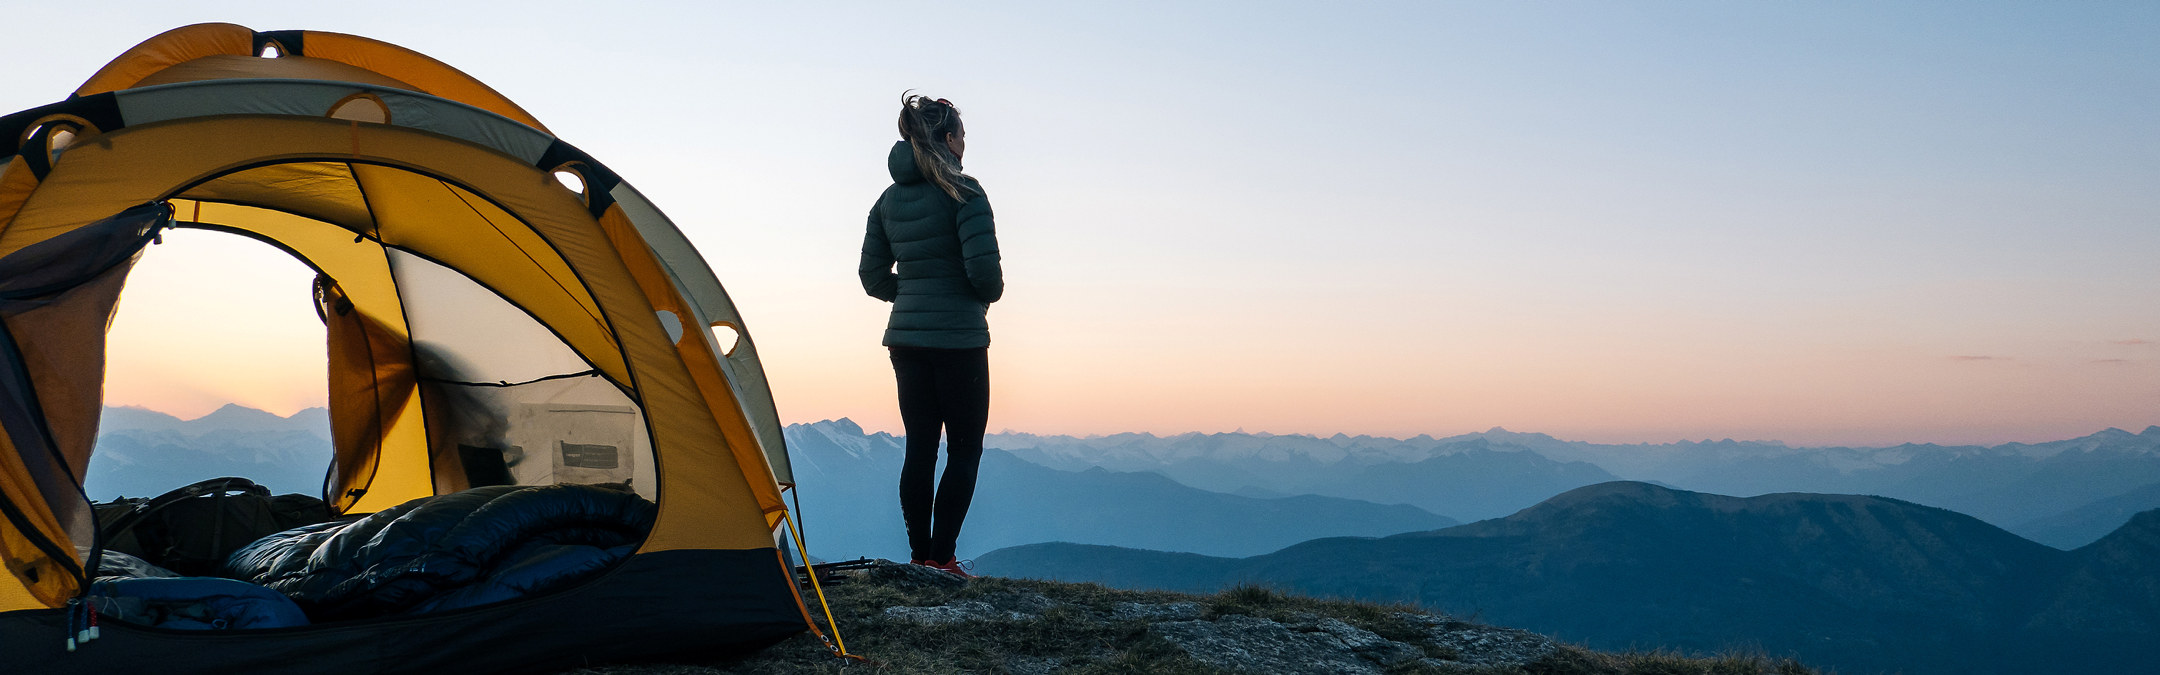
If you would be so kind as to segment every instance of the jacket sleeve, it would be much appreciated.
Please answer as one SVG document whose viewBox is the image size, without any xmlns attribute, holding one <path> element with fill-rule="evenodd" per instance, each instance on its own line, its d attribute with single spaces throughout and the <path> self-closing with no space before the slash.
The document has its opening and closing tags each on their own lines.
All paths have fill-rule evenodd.
<svg viewBox="0 0 2160 675">
<path fill-rule="evenodd" d="M 1000 253 L 994 230 L 994 218 L 987 196 L 979 194 L 962 205 L 956 217 L 965 273 L 979 300 L 985 303 L 994 303 L 1001 298 L 1004 288 Z"/>
<path fill-rule="evenodd" d="M 868 295 L 887 302 L 893 302 L 897 295 L 898 279 L 893 270 L 894 256 L 877 209 L 873 207 L 869 215 L 858 268 L 858 274 L 864 289 Z"/>
</svg>

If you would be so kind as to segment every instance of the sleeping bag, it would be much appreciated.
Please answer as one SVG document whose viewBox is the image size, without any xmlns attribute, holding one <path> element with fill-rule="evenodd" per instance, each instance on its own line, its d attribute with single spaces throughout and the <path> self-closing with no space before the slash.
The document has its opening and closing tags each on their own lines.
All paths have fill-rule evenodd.
<svg viewBox="0 0 2160 675">
<path fill-rule="evenodd" d="M 171 577 L 109 578 L 94 582 L 89 598 L 99 613 L 133 624 L 160 628 L 189 630 L 278 628 L 308 625 L 309 620 L 293 601 L 275 591 L 242 581 L 211 577 Z"/>
<path fill-rule="evenodd" d="M 620 487 L 581 485 L 491 486 L 414 500 L 353 521 L 321 523 L 272 534 L 233 553 L 224 564 L 223 575 L 265 586 L 287 595 L 316 622 L 431 611 L 496 602 L 548 591 L 589 577 L 633 552 L 648 534 L 658 507 Z"/>
<path fill-rule="evenodd" d="M 308 618 L 290 599 L 270 589 L 241 581 L 210 577 L 185 577 L 126 553 L 105 550 L 100 557 L 97 574 L 88 599 L 100 614 L 138 625 L 184 630 L 274 628 L 308 625 Z"/>
</svg>

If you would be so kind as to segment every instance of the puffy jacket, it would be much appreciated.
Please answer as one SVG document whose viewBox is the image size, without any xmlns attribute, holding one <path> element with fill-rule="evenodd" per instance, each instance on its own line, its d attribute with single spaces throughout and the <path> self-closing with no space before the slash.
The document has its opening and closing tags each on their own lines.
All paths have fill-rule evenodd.
<svg viewBox="0 0 2160 675">
<path fill-rule="evenodd" d="M 988 305 L 1000 299 L 1004 286 L 991 206 L 977 183 L 967 181 L 975 192 L 964 202 L 954 200 L 919 171 L 910 144 L 901 140 L 889 152 L 888 165 L 893 181 L 870 211 L 858 272 L 865 291 L 871 296 L 894 303 L 882 343 L 887 346 L 955 349 L 985 347 L 990 343 L 986 315 Z"/>
</svg>

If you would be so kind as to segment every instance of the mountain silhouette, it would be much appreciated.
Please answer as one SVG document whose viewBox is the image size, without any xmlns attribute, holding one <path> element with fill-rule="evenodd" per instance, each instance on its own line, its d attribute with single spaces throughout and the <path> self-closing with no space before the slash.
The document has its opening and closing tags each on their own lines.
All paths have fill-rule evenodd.
<svg viewBox="0 0 2160 675">
<path fill-rule="evenodd" d="M 2071 568 L 2050 588 L 2048 603 L 2027 622 L 2027 627 L 2068 633 L 2113 634 L 2151 643 L 2160 633 L 2160 510 L 2151 510 L 2134 515 L 2128 523 L 2094 543 L 2070 552 Z"/>
<path fill-rule="evenodd" d="M 173 415 L 137 406 L 106 406 L 103 410 L 99 427 L 101 432 L 124 431 L 178 431 L 186 428 L 188 422 Z"/>
<path fill-rule="evenodd" d="M 2116 496 L 2099 500 L 2071 510 L 2024 523 L 2013 530 L 2038 542 L 2059 548 L 2072 549 L 2094 542 L 2125 524 L 2137 513 L 2160 508 L 2160 483 L 2152 483 Z"/>
<path fill-rule="evenodd" d="M 1163 438 L 1142 433 L 1085 439 L 1012 435 L 1001 439 L 1017 457 L 1053 468 L 1076 470 L 1098 467 L 1115 471 L 1159 473 L 1190 486 L 1217 492 L 1254 495 L 1315 495 L 1412 506 L 1466 521 L 1501 516 L 1535 503 L 1540 498 L 1572 488 L 1619 479 L 1593 464 L 1579 461 L 1557 461 L 1508 442 L 1548 445 L 1563 442 L 1541 434 L 1521 434 L 1499 430 L 1438 440 L 1423 436 L 1408 440 L 1340 435 L 1329 438 L 1256 434 L 1186 434 Z"/>
<path fill-rule="evenodd" d="M 1153 473 L 1116 472 L 1098 468 L 1067 472 L 1028 462 L 1002 451 L 990 450 L 983 457 L 976 494 L 959 543 L 961 558 L 1005 546 L 1050 541 L 1080 542 L 1223 555 L 1254 555 L 1322 536 L 1390 534 L 1449 526 L 1457 521 L 1413 507 L 1309 495 L 1264 498 L 1218 493 L 1190 487 Z M 850 420 L 791 425 L 785 431 L 800 491 L 811 554 L 824 558 L 897 557 L 908 552 L 898 506 L 897 480 L 905 439 L 884 433 L 868 434 Z"/>
<path fill-rule="evenodd" d="M 279 416 L 273 413 L 236 404 L 226 404 L 209 414 L 186 423 L 190 431 L 203 432 L 215 430 L 249 432 L 258 431 L 320 431 L 327 436 L 328 430 L 327 408 L 312 408 L 303 410 L 290 417 Z"/>
<path fill-rule="evenodd" d="M 1499 428 L 1437 439 L 1423 435 L 1407 439 L 1336 434 L 1330 437 L 1239 432 L 1164 436 L 1130 433 L 1086 438 L 1008 433 L 991 435 L 990 443 L 1030 461 L 1070 471 L 1099 466 L 1113 471 L 1156 472 L 1201 489 L 1240 494 L 1313 494 L 1413 505 L 1466 521 L 1505 515 L 1567 489 L 1623 478 L 1710 493 L 1747 496 L 1789 492 L 1880 495 L 1955 510 L 2062 549 L 2081 547 L 2125 522 L 2131 504 L 2097 504 L 2160 481 L 2160 425 L 2135 433 L 2114 427 L 2057 442 L 1954 446 L 1913 442 L 1889 447 L 1794 447 L 1778 441 L 1709 440 L 1619 445 L 1571 441 Z M 2048 524 L 2079 510 L 2094 521 L 2071 527 Z"/>
<path fill-rule="evenodd" d="M 85 490 L 93 500 L 151 496 L 204 479 L 228 476 L 246 477 L 279 493 L 320 494 L 331 455 L 327 409 L 309 408 L 287 417 L 230 403 L 205 416 L 189 420 L 137 407 L 105 407 L 96 446 L 85 476 Z"/>
<path fill-rule="evenodd" d="M 197 435 L 220 431 L 237 432 L 259 432 L 304 431 L 328 437 L 329 433 L 328 410 L 322 407 L 307 408 L 288 416 L 280 416 L 270 412 L 229 402 L 206 415 L 192 419 L 182 419 L 169 414 L 136 406 L 108 406 L 103 409 L 99 427 L 100 434 L 123 432 L 168 431 Z"/>
<path fill-rule="evenodd" d="M 2068 552 L 2040 545 L 1959 513 L 1888 498 L 1790 493 L 1741 498 L 1677 490 L 1639 482 L 1611 482 L 1573 490 L 1507 517 L 1438 530 L 1379 538 L 1333 538 L 1310 541 L 1270 554 L 1241 559 L 1154 556 L 1138 551 L 1055 545 L 1019 547 L 988 553 L 978 560 L 984 573 L 1099 582 L 1121 587 L 1205 591 L 1236 582 L 1255 582 L 1316 595 L 1417 603 L 1605 648 L 1662 647 L 1709 651 L 1752 646 L 1846 672 L 2079 672 L 2140 667 L 2155 658 L 2156 561 L 2160 561 L 2160 512 L 2148 512 L 2090 547 Z"/>
<path fill-rule="evenodd" d="M 1483 437 L 1449 444 L 1451 452 L 1415 462 L 1369 465 L 1334 483 L 1314 486 L 1313 493 L 1336 496 L 1355 495 L 1375 502 L 1408 504 L 1467 520 L 1481 520 L 1505 515 L 1535 504 L 1539 495 L 1550 495 L 1583 486 L 1618 480 L 1615 476 L 1587 462 L 1559 462 L 1535 453 L 1500 449 Z"/>
</svg>

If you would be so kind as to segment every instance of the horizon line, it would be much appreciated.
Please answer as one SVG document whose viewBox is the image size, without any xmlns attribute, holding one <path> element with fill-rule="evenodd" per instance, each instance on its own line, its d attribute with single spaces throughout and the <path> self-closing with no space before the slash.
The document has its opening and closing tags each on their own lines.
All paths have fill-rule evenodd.
<svg viewBox="0 0 2160 675">
<path fill-rule="evenodd" d="M 1296 437 L 1317 440 L 1330 440 L 1336 437 L 1382 439 L 1406 443 L 1421 438 L 1438 441 L 1473 436 L 1482 438 L 1491 434 L 1507 434 L 1544 437 L 1562 443 L 1610 446 L 1644 446 L 1722 443 L 1772 445 L 1798 450 L 1819 449 L 1884 449 L 1914 445 L 1920 446 L 1997 448 L 2008 445 L 2034 445 L 2074 440 L 2114 431 L 2139 437 L 2160 430 L 2160 422 L 2138 432 L 2116 426 L 2109 426 L 2087 434 L 2037 442 L 2009 441 L 1992 444 L 1950 444 L 1909 441 L 1886 445 L 1796 445 L 1778 439 L 1689 438 L 1660 442 L 1611 443 L 1565 439 L 1543 432 L 1517 432 L 1496 425 L 1486 430 L 1443 435 L 1426 432 L 1408 437 L 1363 433 L 1338 432 L 1326 436 L 1310 433 L 1280 433 L 1265 431 L 1246 431 L 1241 427 L 1232 431 L 1188 431 L 1160 434 L 1150 431 L 1125 431 L 1102 434 L 1042 434 L 1005 428 L 990 435 L 1025 435 L 1046 438 L 1061 437 L 1086 440 L 1125 435 L 1142 435 L 1157 439 L 1197 435 L 1204 436 L 1240 435 L 1260 437 Z M 106 409 L 132 409 L 164 415 L 184 423 L 197 422 L 228 408 L 236 408 L 258 412 L 287 421 L 311 410 L 328 410 L 327 406 L 310 406 L 285 415 L 235 402 L 227 402 L 208 413 L 192 418 L 186 418 L 138 404 L 102 405 Z M 782 422 L 785 427 L 806 426 L 843 421 L 862 427 L 848 416 L 807 422 Z M 883 431 L 870 431 L 899 438 L 906 436 Z"/>
</svg>

